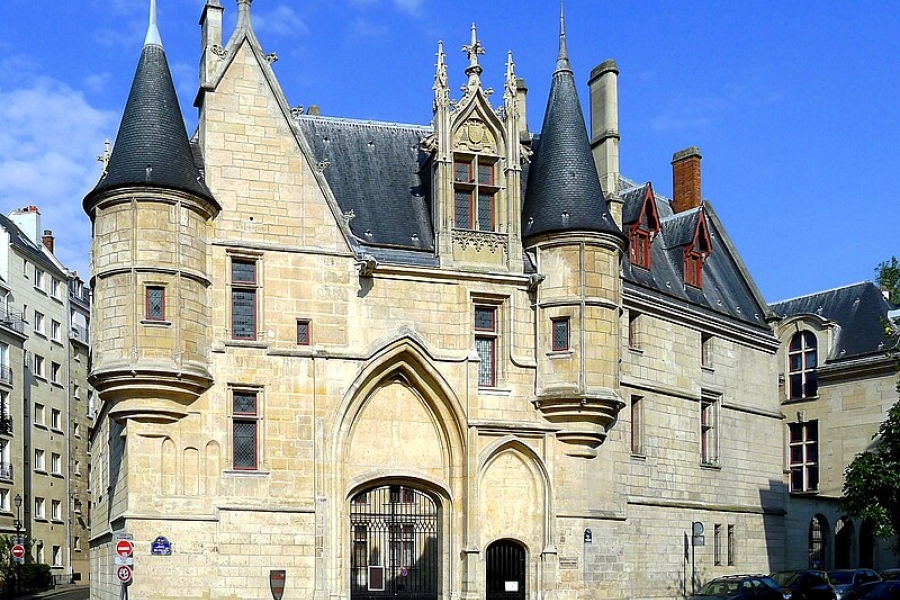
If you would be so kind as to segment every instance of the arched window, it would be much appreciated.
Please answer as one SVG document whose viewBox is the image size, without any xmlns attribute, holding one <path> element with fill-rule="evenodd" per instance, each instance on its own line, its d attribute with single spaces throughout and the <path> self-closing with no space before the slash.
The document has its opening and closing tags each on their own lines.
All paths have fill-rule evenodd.
<svg viewBox="0 0 900 600">
<path fill-rule="evenodd" d="M 438 506 L 430 496 L 415 488 L 399 485 L 387 485 L 368 489 L 357 494 L 350 500 L 350 525 L 351 547 L 350 576 L 351 600 L 437 600 L 440 569 L 438 546 Z"/>
<path fill-rule="evenodd" d="M 795 399 L 813 397 L 817 395 L 817 338 L 811 331 L 802 331 L 797 333 L 791 338 L 788 355 L 789 385 L 789 399 Z"/>
<path fill-rule="evenodd" d="M 854 564 L 852 549 L 854 540 L 855 529 L 853 523 L 848 517 L 844 516 L 839 519 L 835 528 L 835 569 L 851 568 Z"/>
<path fill-rule="evenodd" d="M 812 519 L 809 526 L 809 536 L 808 547 L 810 567 L 814 569 L 825 569 L 825 553 L 827 542 L 828 525 L 823 515 L 817 514 Z"/>
</svg>

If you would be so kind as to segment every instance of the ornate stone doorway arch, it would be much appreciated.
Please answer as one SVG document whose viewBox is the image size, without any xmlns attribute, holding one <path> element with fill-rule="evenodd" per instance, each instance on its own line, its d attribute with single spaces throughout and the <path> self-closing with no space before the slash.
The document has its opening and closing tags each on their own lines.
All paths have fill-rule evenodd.
<svg viewBox="0 0 900 600">
<path fill-rule="evenodd" d="M 350 600 L 437 600 L 441 572 L 440 557 L 440 530 L 438 505 L 432 497 L 410 486 L 390 484 L 366 489 L 353 496 L 350 501 L 351 566 L 350 571 Z"/>
</svg>

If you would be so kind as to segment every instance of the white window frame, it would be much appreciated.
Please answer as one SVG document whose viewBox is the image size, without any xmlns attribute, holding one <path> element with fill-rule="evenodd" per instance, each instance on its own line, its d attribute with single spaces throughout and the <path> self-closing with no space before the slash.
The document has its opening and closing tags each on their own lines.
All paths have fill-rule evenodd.
<svg viewBox="0 0 900 600">
<path fill-rule="evenodd" d="M 820 485 L 819 438 L 818 420 L 788 423 L 788 449 L 789 491 L 794 493 L 813 492 L 817 491 Z M 813 483 L 811 474 L 815 470 L 815 483 Z M 800 435 L 794 436 L 796 430 Z M 799 475 L 799 481 L 794 480 Z"/>
<path fill-rule="evenodd" d="M 51 499 L 51 520 L 58 521 L 62 521 L 62 505 L 61 501 L 56 499 Z"/>
<path fill-rule="evenodd" d="M 36 519 L 46 519 L 45 512 L 45 499 L 42 497 L 35 497 L 34 510 Z"/>
<path fill-rule="evenodd" d="M 35 449 L 34 458 L 34 470 L 44 472 L 46 471 L 45 456 L 45 450 L 41 449 Z"/>
<path fill-rule="evenodd" d="M 700 434 L 701 466 L 719 466 L 719 446 L 720 410 L 721 398 L 703 395 L 700 402 Z"/>
<path fill-rule="evenodd" d="M 62 475 L 62 458 L 60 454 L 51 452 L 51 473 L 57 475 Z"/>
</svg>

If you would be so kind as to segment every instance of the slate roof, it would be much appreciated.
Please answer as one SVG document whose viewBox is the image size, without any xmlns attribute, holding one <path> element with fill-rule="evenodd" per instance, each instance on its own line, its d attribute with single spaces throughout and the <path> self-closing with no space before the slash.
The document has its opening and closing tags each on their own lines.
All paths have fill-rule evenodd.
<svg viewBox="0 0 900 600">
<path fill-rule="evenodd" d="M 709 205 L 675 215 L 666 197 L 655 195 L 654 199 L 660 220 L 661 230 L 651 244 L 651 270 L 630 265 L 627 253 L 623 261 L 623 276 L 627 282 L 645 290 L 675 299 L 691 303 L 755 326 L 768 329 L 766 321 L 768 310 L 761 302 L 732 247 L 726 233 Z M 684 284 L 683 247 L 692 240 L 702 209 L 705 213 L 712 249 L 703 266 L 702 289 Z M 647 184 L 640 185 L 620 177 L 623 217 L 635 214 L 644 200 Z"/>
<path fill-rule="evenodd" d="M 893 308 L 873 282 L 865 281 L 834 289 L 777 302 L 771 305 L 772 310 L 781 318 L 807 314 L 816 315 L 834 322 L 838 325 L 835 345 L 830 354 L 829 360 L 845 360 L 875 353 L 883 354 L 889 341 L 884 332 L 883 324 L 889 311 Z"/>
<path fill-rule="evenodd" d="M 43 253 L 41 246 L 31 240 L 11 219 L 4 215 L 0 214 L 0 226 L 8 232 L 10 241 L 10 245 L 29 258 L 33 262 L 38 265 L 46 271 L 57 275 L 62 278 L 66 278 L 66 273 L 61 270 L 58 266 Z"/>
<path fill-rule="evenodd" d="M 522 225 L 523 239 L 556 232 L 581 231 L 611 233 L 625 239 L 609 212 L 601 187 L 590 147 L 589 140 L 573 74 L 566 55 L 564 31 L 560 35 L 560 50 L 541 130 L 539 143 L 536 147 L 528 172 L 528 181 L 522 209 Z"/>
<path fill-rule="evenodd" d="M 156 43 L 147 43 L 143 48 L 112 153 L 105 173 L 95 187 L 84 199 L 86 209 L 94 197 L 103 192 L 129 186 L 157 187 L 188 192 L 215 202 L 210 191 L 202 179 L 189 142 L 163 47 Z"/>
<path fill-rule="evenodd" d="M 295 119 L 313 152 L 314 159 L 324 167 L 323 173 L 344 215 L 352 214 L 349 223 L 350 231 L 363 244 L 429 251 L 434 251 L 434 235 L 431 212 L 428 169 L 424 169 L 425 177 L 420 176 L 427 157 L 420 147 L 422 139 L 433 131 L 429 127 L 360 121 L 302 115 Z"/>
</svg>

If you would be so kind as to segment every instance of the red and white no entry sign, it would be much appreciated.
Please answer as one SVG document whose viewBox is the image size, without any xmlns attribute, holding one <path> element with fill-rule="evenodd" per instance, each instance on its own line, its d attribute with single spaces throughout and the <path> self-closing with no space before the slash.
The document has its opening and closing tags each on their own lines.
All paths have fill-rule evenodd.
<svg viewBox="0 0 900 600">
<path fill-rule="evenodd" d="M 132 555 L 133 551 L 133 543 L 129 540 L 123 539 L 116 542 L 116 553 L 120 556 L 124 557 L 128 557 Z"/>
<path fill-rule="evenodd" d="M 24 546 L 20 544 L 14 544 L 11 550 L 12 557 L 19 559 L 24 557 L 26 552 Z"/>
<path fill-rule="evenodd" d="M 132 568 L 127 565 L 119 565 L 116 570 L 116 575 L 118 579 L 122 584 L 126 584 L 131 582 L 132 578 Z"/>
</svg>

